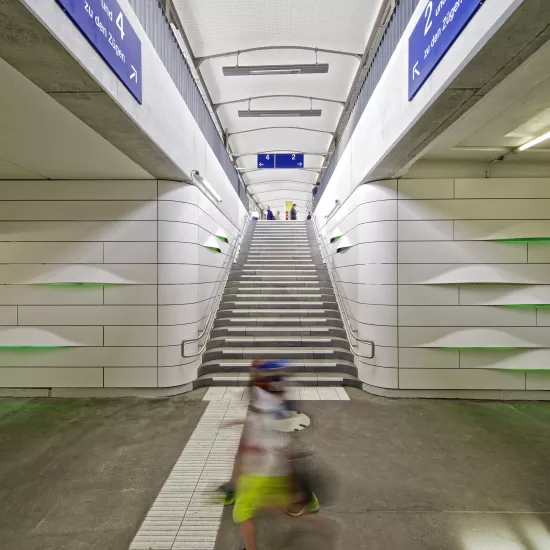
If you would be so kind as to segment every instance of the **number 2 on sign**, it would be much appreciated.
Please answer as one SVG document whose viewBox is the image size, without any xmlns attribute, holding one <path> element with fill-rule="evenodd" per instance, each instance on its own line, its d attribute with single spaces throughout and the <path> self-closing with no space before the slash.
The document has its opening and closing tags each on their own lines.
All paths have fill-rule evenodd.
<svg viewBox="0 0 550 550">
<path fill-rule="evenodd" d="M 425 14 L 426 22 L 424 36 L 426 36 L 428 32 L 432 25 L 431 17 L 432 17 L 433 6 L 433 2 L 434 1 L 430 0 L 426 7 Z"/>
<path fill-rule="evenodd" d="M 124 40 L 125 33 L 124 32 L 124 19 L 123 14 L 121 11 L 118 17 L 117 16 L 116 24 L 119 29 L 121 33 L 121 39 Z"/>
</svg>

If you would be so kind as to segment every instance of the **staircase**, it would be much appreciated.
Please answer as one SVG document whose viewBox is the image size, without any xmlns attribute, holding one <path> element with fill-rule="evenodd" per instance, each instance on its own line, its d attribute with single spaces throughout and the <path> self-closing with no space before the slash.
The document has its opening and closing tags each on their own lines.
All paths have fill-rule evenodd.
<svg viewBox="0 0 550 550">
<path fill-rule="evenodd" d="M 328 272 L 323 263 L 311 222 L 267 221 L 251 221 L 243 241 L 239 256 L 231 271 L 194 387 L 221 385 L 225 386 L 248 385 L 249 369 L 252 359 L 259 358 L 287 359 L 287 372 L 292 373 L 293 380 L 297 385 L 352 386 L 361 387 Z"/>
</svg>

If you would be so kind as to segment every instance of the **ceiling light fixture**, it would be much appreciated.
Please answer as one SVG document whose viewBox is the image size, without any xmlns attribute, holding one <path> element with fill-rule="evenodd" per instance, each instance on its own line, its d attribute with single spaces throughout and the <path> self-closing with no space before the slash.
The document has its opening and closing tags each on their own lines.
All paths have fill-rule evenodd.
<svg viewBox="0 0 550 550">
<path fill-rule="evenodd" d="M 549 132 L 545 134 L 528 142 L 521 146 L 515 149 L 515 152 L 522 152 L 539 144 L 545 141 L 550 139 L 550 132 Z"/>
<path fill-rule="evenodd" d="M 261 109 L 257 110 L 238 110 L 238 116 L 242 118 L 252 118 L 275 117 L 319 117 L 323 114 L 321 109 L 306 109 L 308 110 L 300 109 L 278 110 L 272 110 Z"/>
<path fill-rule="evenodd" d="M 222 68 L 224 76 L 260 76 L 281 75 L 304 74 L 326 74 L 329 70 L 329 63 L 316 64 L 301 64 L 279 65 L 231 66 L 227 66 Z"/>
<path fill-rule="evenodd" d="M 199 183 L 202 188 L 208 193 L 218 202 L 223 202 L 221 197 L 214 188 L 207 180 L 203 178 L 197 170 L 193 170 L 192 175 Z"/>
</svg>

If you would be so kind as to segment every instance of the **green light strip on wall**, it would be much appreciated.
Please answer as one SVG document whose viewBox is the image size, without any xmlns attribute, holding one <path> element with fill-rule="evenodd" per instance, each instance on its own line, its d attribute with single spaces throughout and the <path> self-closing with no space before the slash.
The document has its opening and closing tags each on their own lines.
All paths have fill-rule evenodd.
<svg viewBox="0 0 550 550">
<path fill-rule="evenodd" d="M 340 236 L 337 236 L 331 237 L 330 242 L 331 244 L 335 242 L 341 238 L 341 234 Z"/>
<path fill-rule="evenodd" d="M 205 246 L 203 247 L 213 252 L 220 253 L 222 252 L 220 248 L 209 246 Z"/>
<path fill-rule="evenodd" d="M 488 239 L 489 241 L 498 242 L 523 243 L 522 242 L 530 243 L 528 242 L 550 242 L 550 237 L 535 237 L 531 238 L 514 238 L 492 239 Z"/>
<path fill-rule="evenodd" d="M 550 304 L 503 304 L 498 307 L 512 308 L 517 309 L 541 309 L 550 308 Z"/>
<path fill-rule="evenodd" d="M 229 243 L 229 239 L 228 238 L 224 236 L 216 235 L 217 238 L 222 241 L 226 243 Z"/>
<path fill-rule="evenodd" d="M 77 346 L 64 345 L 46 346 L 19 345 L 21 346 L 13 345 L 0 345 L 0 350 L 32 350 L 37 351 L 44 350 L 59 349 L 72 348 Z"/>
<path fill-rule="evenodd" d="M 494 346 L 496 347 L 486 346 L 439 346 L 432 349 L 437 349 L 460 350 L 513 350 L 528 349 L 532 348 L 510 347 L 502 347 Z M 423 348 L 426 349 L 431 349 L 429 348 Z"/>
<path fill-rule="evenodd" d="M 107 287 L 130 286 L 130 284 L 120 283 L 82 283 L 76 282 L 72 283 L 66 282 L 68 283 L 38 283 L 32 286 L 58 287 L 84 287 L 88 288 Z"/>
</svg>

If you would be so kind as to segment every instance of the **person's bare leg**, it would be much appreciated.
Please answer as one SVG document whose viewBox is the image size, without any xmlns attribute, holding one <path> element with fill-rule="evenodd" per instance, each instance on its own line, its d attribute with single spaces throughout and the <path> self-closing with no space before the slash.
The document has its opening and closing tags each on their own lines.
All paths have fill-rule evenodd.
<svg viewBox="0 0 550 550">
<path fill-rule="evenodd" d="M 240 527 L 246 550 L 257 550 L 255 538 L 255 529 L 254 524 L 252 518 L 241 523 Z"/>
</svg>

